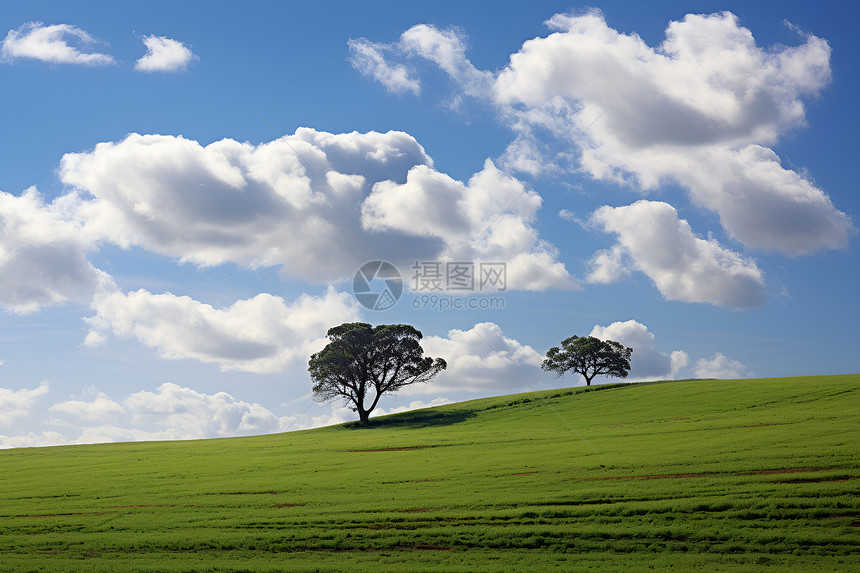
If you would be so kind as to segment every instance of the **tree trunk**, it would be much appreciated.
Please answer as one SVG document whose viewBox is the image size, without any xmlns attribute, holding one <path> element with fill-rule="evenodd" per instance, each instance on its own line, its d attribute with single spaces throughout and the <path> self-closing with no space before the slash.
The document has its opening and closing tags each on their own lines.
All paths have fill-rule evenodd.
<svg viewBox="0 0 860 573">
<path fill-rule="evenodd" d="M 369 424 L 369 417 L 370 411 L 364 410 L 363 408 L 359 408 L 357 409 L 359 416 L 359 420 L 361 424 Z"/>
<path fill-rule="evenodd" d="M 594 375 L 590 376 L 584 375 L 584 376 L 586 380 L 586 385 L 590 387 L 591 381 L 593 379 Z"/>
</svg>

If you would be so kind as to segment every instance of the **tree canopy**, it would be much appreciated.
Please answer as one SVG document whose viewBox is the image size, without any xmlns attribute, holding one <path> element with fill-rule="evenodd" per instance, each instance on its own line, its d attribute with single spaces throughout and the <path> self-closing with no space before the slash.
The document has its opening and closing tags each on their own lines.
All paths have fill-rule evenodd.
<svg viewBox="0 0 860 573">
<path fill-rule="evenodd" d="M 323 350 L 312 355 L 309 361 L 309 370 L 313 383 L 314 401 L 327 402 L 340 398 L 357 412 L 362 423 L 368 423 L 370 413 L 374 410 L 383 394 L 392 394 L 405 386 L 428 381 L 448 366 L 442 358 L 425 357 L 419 342 L 422 338 L 421 332 L 409 325 L 381 325 L 374 327 L 368 323 L 344 323 L 328 330 L 327 337 L 330 341 Z"/>
<path fill-rule="evenodd" d="M 603 375 L 626 378 L 630 369 L 630 360 L 632 353 L 632 348 L 626 347 L 617 342 L 609 340 L 603 340 L 593 337 L 584 337 L 572 336 L 562 341 L 561 347 L 553 347 L 547 352 L 546 357 L 541 366 L 543 370 L 555 372 L 559 377 L 569 371 L 581 374 L 586 379 L 586 385 L 590 386 L 592 379 L 598 375 Z"/>
</svg>

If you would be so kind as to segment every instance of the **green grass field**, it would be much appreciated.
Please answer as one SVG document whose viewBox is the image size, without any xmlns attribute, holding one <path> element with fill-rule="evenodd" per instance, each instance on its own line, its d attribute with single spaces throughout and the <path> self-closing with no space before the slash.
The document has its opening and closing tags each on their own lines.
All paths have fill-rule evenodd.
<svg viewBox="0 0 860 573">
<path fill-rule="evenodd" d="M 346 426 L 249 438 L 0 450 L 0 571 L 614 571 L 860 571 L 860 375 L 730 381 L 685 381 L 557 390 L 472 401 L 381 418 L 370 428 Z"/>
</svg>

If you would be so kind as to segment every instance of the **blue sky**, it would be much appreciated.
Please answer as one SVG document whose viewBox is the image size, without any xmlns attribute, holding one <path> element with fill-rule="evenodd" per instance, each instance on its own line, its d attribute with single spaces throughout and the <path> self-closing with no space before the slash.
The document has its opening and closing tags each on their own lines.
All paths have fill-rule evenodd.
<svg viewBox="0 0 860 573">
<path fill-rule="evenodd" d="M 809 3 L 613 2 L 597 6 L 558 2 L 428 3 L 156 2 L 141 6 L 106 3 L 24 2 L 5 6 L 0 21 L 0 307 L 0 447 L 271 433 L 343 421 L 355 415 L 337 404 L 314 404 L 306 368 L 308 355 L 322 347 L 326 328 L 347 321 L 412 324 L 424 333 L 427 353 L 448 359 L 450 369 L 433 382 L 381 401 L 383 411 L 582 383 L 573 375 L 559 380 L 538 369 L 545 350 L 574 333 L 618 340 L 635 349 L 631 379 L 776 376 L 857 372 L 858 262 L 856 253 L 859 41 L 851 28 L 858 9 Z M 413 263 L 505 264 L 506 287 L 502 292 L 422 291 L 412 287 Z M 395 306 L 384 311 L 367 310 L 352 295 L 353 276 L 363 262 L 386 259 L 398 267 L 407 287 Z M 437 308 L 443 303 L 490 308 Z"/>
</svg>

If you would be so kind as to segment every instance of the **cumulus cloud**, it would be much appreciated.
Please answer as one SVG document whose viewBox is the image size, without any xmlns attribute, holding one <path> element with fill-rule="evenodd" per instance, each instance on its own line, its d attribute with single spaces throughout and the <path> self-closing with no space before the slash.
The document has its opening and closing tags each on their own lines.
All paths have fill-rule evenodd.
<svg viewBox="0 0 860 573">
<path fill-rule="evenodd" d="M 824 192 L 800 174 L 782 167 L 776 154 L 765 146 L 773 145 L 786 130 L 805 124 L 805 97 L 815 96 L 830 82 L 830 47 L 824 39 L 805 34 L 802 44 L 793 47 L 761 48 L 733 14 L 689 15 L 667 26 L 666 40 L 656 49 L 645 44 L 638 36 L 622 34 L 608 27 L 599 11 L 582 14 L 559 14 L 546 23 L 557 33 L 526 42 L 498 77 L 493 96 L 523 131 L 546 127 L 581 147 L 581 166 L 595 178 L 629 182 L 649 191 L 672 179 L 688 189 L 694 202 L 718 213 L 722 224 L 736 239 L 751 247 L 795 255 L 845 246 L 852 227 L 847 215 L 837 210 Z"/>
<path fill-rule="evenodd" d="M 508 287 L 542 291 L 548 288 L 570 288 L 578 286 L 561 263 L 556 260 L 557 250 L 550 244 L 539 239 L 536 231 L 530 226 L 542 201 L 539 195 L 518 180 L 498 170 L 491 160 L 487 160 L 482 171 L 478 172 L 465 184 L 425 166 L 418 166 L 410 170 L 405 183 L 401 184 L 390 181 L 377 183 L 362 206 L 364 226 L 373 230 L 395 230 L 405 234 L 440 239 L 446 244 L 440 258 L 457 261 L 472 260 L 505 262 Z"/>
<path fill-rule="evenodd" d="M 102 392 L 98 392 L 96 396 L 91 400 L 68 400 L 54 404 L 48 408 L 48 412 L 58 412 L 70 415 L 78 419 L 90 421 L 103 421 L 107 419 L 115 419 L 127 413 L 126 408 L 111 399 Z"/>
<path fill-rule="evenodd" d="M 143 289 L 125 294 L 115 291 L 98 295 L 92 303 L 97 315 L 86 319 L 95 333 L 112 332 L 120 338 L 135 338 L 144 345 L 156 349 L 160 357 L 167 359 L 190 359 L 217 364 L 222 370 L 260 373 L 279 372 L 295 360 L 302 360 L 324 346 L 326 332 L 331 325 L 359 320 L 358 304 L 350 294 L 336 292 L 332 287 L 321 297 L 302 295 L 290 304 L 279 297 L 264 293 L 219 309 L 186 296 L 177 296 L 170 293 L 153 294 Z"/>
<path fill-rule="evenodd" d="M 477 324 L 469 330 L 450 329 L 446 337 L 429 336 L 422 339 L 422 346 L 428 356 L 445 358 L 449 368 L 437 376 L 430 384 L 411 387 L 408 393 L 419 393 L 453 391 L 484 392 L 517 389 L 527 391 L 546 377 L 540 369 L 543 357 L 531 347 L 504 335 L 501 328 L 491 321 Z"/>
<path fill-rule="evenodd" d="M 631 319 L 623 322 L 614 322 L 607 326 L 595 325 L 589 335 L 602 340 L 613 340 L 633 349 L 633 353 L 631 357 L 631 368 L 628 376 L 629 380 L 644 380 L 673 379 L 681 369 L 687 366 L 689 359 L 687 353 L 679 349 L 667 354 L 657 349 L 655 337 L 645 325 Z"/>
<path fill-rule="evenodd" d="M 135 69 L 144 72 L 176 72 L 186 70 L 189 63 L 197 58 L 188 47 L 179 41 L 162 36 L 149 35 L 142 38 L 148 52 L 136 62 Z"/>
<path fill-rule="evenodd" d="M 62 304 L 68 301 L 88 302 L 95 292 L 110 286 L 112 282 L 109 276 L 93 267 L 86 257 L 86 252 L 91 246 L 83 237 L 80 225 L 71 220 L 68 213 L 70 198 L 61 198 L 47 205 L 34 187 L 17 196 L 0 191 L 0 307 L 19 314 L 30 313 L 44 307 Z"/>
<path fill-rule="evenodd" d="M 496 75 L 476 69 L 466 57 L 464 35 L 422 24 L 409 29 L 391 51 L 395 57 L 420 57 L 433 62 L 446 72 L 464 95 L 476 96 L 493 107 L 517 136 L 500 159 L 506 168 L 537 176 L 553 167 L 583 171 L 596 179 L 623 183 L 647 193 L 671 182 L 685 187 L 694 203 L 717 213 L 724 228 L 747 247 L 796 255 L 846 246 L 854 229 L 851 221 L 808 176 L 784 167 L 771 147 L 788 131 L 805 125 L 806 100 L 815 97 L 830 83 L 830 47 L 826 40 L 802 32 L 797 46 L 762 47 L 732 12 L 688 16 L 668 24 L 665 40 L 657 47 L 648 46 L 637 34 L 624 34 L 609 27 L 599 10 L 556 15 L 545 22 L 553 33 L 526 41 Z M 550 143 L 579 150 L 576 159 L 564 151 L 552 153 L 546 148 Z"/>
<path fill-rule="evenodd" d="M 50 407 L 48 411 L 61 416 L 61 421 L 79 434 L 71 439 L 51 435 L 51 443 L 91 443 L 125 441 L 194 439 L 271 433 L 281 430 L 286 421 L 259 404 L 238 399 L 226 392 L 208 394 L 172 383 L 164 383 L 154 390 L 136 392 L 116 402 L 100 391 L 91 399 L 75 399 L 58 402 Z"/>
<path fill-rule="evenodd" d="M 551 245 L 539 239 L 529 222 L 540 203 L 539 196 L 488 163 L 465 185 L 433 169 L 432 161 L 415 139 L 403 132 L 331 134 L 301 127 L 294 135 L 256 146 L 227 139 L 204 146 L 181 137 L 132 134 L 119 143 L 99 143 L 92 152 L 64 155 L 60 172 L 63 182 L 93 196 L 79 205 L 78 216 L 85 222 L 83 232 L 91 241 L 109 241 L 125 247 L 137 244 L 151 251 L 201 265 L 215 265 L 227 262 L 253 266 L 281 266 L 285 274 L 313 281 L 344 280 L 369 258 L 387 260 L 405 269 L 418 260 L 435 260 L 446 257 L 488 257 L 508 263 L 508 288 L 542 289 L 574 284 Z M 442 202 L 454 198 L 471 209 L 464 217 Z M 422 225 L 425 207 L 433 212 L 431 224 Z M 509 205 L 499 199 L 518 199 Z"/>
<path fill-rule="evenodd" d="M 67 440 L 61 433 L 54 431 L 45 431 L 37 433 L 31 431 L 24 434 L 10 436 L 0 434 L 0 449 L 24 447 L 35 447 L 59 445 L 68 444 Z"/>
<path fill-rule="evenodd" d="M 703 358 L 698 360 L 695 365 L 695 375 L 700 378 L 715 378 L 726 379 L 747 377 L 752 375 L 752 372 L 741 362 L 730 358 L 717 351 L 711 359 L 707 359 Z"/>
<path fill-rule="evenodd" d="M 238 400 L 226 392 L 219 392 L 210 395 L 170 383 L 164 383 L 153 392 L 142 391 L 132 394 L 124 402 L 131 415 L 131 422 L 143 423 L 155 418 L 157 424 L 183 438 L 243 435 L 271 432 L 279 429 L 278 418 L 271 412 L 259 404 Z"/>
<path fill-rule="evenodd" d="M 688 302 L 702 302 L 735 309 L 744 309 L 762 305 L 764 298 L 764 279 L 755 262 L 718 244 L 716 240 L 698 238 L 685 220 L 679 218 L 676 210 L 667 203 L 641 200 L 631 205 L 615 208 L 604 206 L 592 213 L 591 222 L 604 231 L 618 235 L 618 243 L 611 250 L 598 252 L 591 260 L 592 269 L 588 279 L 592 282 L 612 282 L 631 269 L 639 270 L 649 276 L 666 299 Z"/>
<path fill-rule="evenodd" d="M 782 167 L 779 157 L 771 149 L 758 145 L 748 145 L 737 150 L 715 149 L 694 152 L 683 158 L 676 156 L 677 179 L 688 188 L 695 202 L 718 213 L 722 225 L 733 237 L 747 246 L 770 252 L 776 251 L 795 256 L 807 254 L 824 249 L 845 247 L 855 230 L 849 216 L 834 207 L 829 197 L 805 175 Z"/>
<path fill-rule="evenodd" d="M 86 223 L 84 231 L 97 239 L 126 246 L 137 245 L 157 253 L 205 266 L 229 262 L 254 266 L 284 265 L 285 273 L 305 279 L 323 281 L 344 279 L 372 254 L 382 259 L 395 259 L 402 248 L 411 246 L 407 240 L 394 245 L 388 237 L 367 235 L 361 228 L 359 204 L 375 180 L 404 179 L 410 167 L 432 163 L 422 147 L 410 136 L 402 132 L 331 134 L 301 127 L 294 135 L 256 146 L 227 139 L 205 146 L 182 137 L 132 134 L 120 142 L 99 143 L 92 152 L 64 155 L 59 173 L 64 182 L 93 196 L 79 207 L 79 215 Z M 416 245 L 416 255 L 430 255 L 439 245 Z"/>
<path fill-rule="evenodd" d="M 114 63 L 113 57 L 106 54 L 88 51 L 93 45 L 101 43 L 83 30 L 75 26 L 67 24 L 45 25 L 41 22 L 28 22 L 17 29 L 9 31 L 0 48 L 0 60 L 10 63 L 22 59 L 34 59 L 50 63 L 78 64 L 92 66 L 106 65 Z"/>
<path fill-rule="evenodd" d="M 616 244 L 609 249 L 605 249 L 597 252 L 593 255 L 589 262 L 590 270 L 586 278 L 589 283 L 600 284 L 610 284 L 618 281 L 630 275 L 633 264 L 622 245 Z"/>
<path fill-rule="evenodd" d="M 14 423 L 29 416 L 32 407 L 38 399 L 48 393 L 49 389 L 49 385 L 46 381 L 42 381 L 39 386 L 31 390 L 24 388 L 18 390 L 14 390 L 6 388 L 0 388 L 0 427 L 10 427 Z"/>
<path fill-rule="evenodd" d="M 801 124 L 806 111 L 800 97 L 816 95 L 830 80 L 829 58 L 830 48 L 826 41 L 809 34 L 802 45 L 769 50 L 757 46 L 751 32 L 740 25 L 736 16 L 728 12 L 705 15 L 689 15 L 668 25 L 665 42 L 655 50 L 634 34 L 622 34 L 608 26 L 599 10 L 578 14 L 557 14 L 546 23 L 556 33 L 525 42 L 498 76 L 494 96 L 500 104 L 519 105 L 536 110 L 558 96 L 582 109 L 572 109 L 574 122 L 584 119 L 579 114 L 592 105 L 606 114 L 594 127 L 595 139 L 607 146 L 612 139 L 634 148 L 681 143 L 688 145 L 717 143 L 742 144 L 775 141 L 781 129 Z"/>
<path fill-rule="evenodd" d="M 563 171 L 558 164 L 567 153 L 563 151 L 551 153 L 546 145 L 541 143 L 533 136 L 521 134 L 516 137 L 507 147 L 499 158 L 499 165 L 510 173 L 525 173 L 533 177 L 538 177 L 549 174 L 556 175 L 562 175 Z"/>
<path fill-rule="evenodd" d="M 354 68 L 363 74 L 377 80 L 390 92 L 397 94 L 402 94 L 410 92 L 417 96 L 421 90 L 420 80 L 412 75 L 407 67 L 401 64 L 389 64 L 382 53 L 387 49 L 385 45 L 370 42 L 363 38 L 349 40 L 348 44 L 350 52 L 350 61 Z"/>
<path fill-rule="evenodd" d="M 0 435 L 0 448 L 4 448 L 151 440 L 181 440 L 265 434 L 326 426 L 356 420 L 355 413 L 339 404 L 332 404 L 330 413 L 321 415 L 301 414 L 294 416 L 278 416 L 259 403 L 242 400 L 226 392 L 207 393 L 173 383 L 164 383 L 153 391 L 141 390 L 116 401 L 95 388 L 86 388 L 83 396 L 55 403 L 47 411 L 56 416 L 47 423 L 63 426 L 65 431 L 22 432 L 16 435 Z M 0 389 L 0 428 L 4 425 L 4 413 L 12 410 L 5 405 L 14 401 L 19 409 L 28 410 L 36 398 L 47 392 L 47 384 L 33 390 L 22 390 L 9 394 Z M 448 404 L 449 400 L 442 396 L 426 402 L 419 400 L 387 409 L 377 408 L 373 413 L 377 416 Z"/>
</svg>

